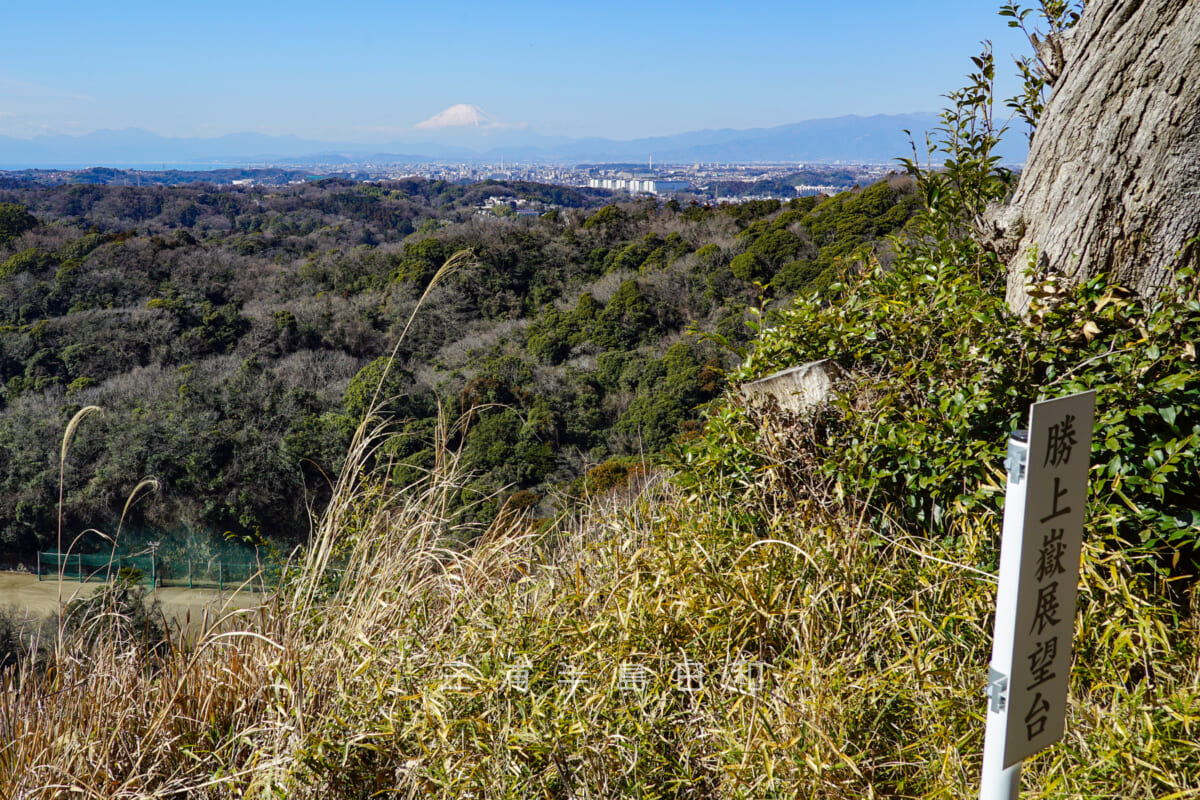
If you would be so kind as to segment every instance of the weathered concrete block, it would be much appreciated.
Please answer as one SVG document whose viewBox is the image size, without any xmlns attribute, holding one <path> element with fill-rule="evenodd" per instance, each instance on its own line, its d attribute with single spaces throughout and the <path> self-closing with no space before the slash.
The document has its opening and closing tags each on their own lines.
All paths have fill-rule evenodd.
<svg viewBox="0 0 1200 800">
<path fill-rule="evenodd" d="M 789 368 L 757 380 L 745 383 L 740 388 L 748 404 L 755 406 L 767 405 L 772 398 L 781 410 L 798 414 L 810 412 L 832 399 L 835 380 L 845 373 L 832 359 L 823 359 Z"/>
</svg>

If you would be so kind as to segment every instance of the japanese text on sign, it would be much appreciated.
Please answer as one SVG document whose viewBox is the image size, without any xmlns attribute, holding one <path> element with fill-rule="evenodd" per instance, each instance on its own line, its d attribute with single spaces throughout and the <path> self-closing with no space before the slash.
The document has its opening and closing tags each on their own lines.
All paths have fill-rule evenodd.
<svg viewBox="0 0 1200 800">
<path fill-rule="evenodd" d="M 1064 728 L 1076 604 L 1077 584 L 1094 412 L 1094 393 L 1090 392 L 1036 404 L 1032 407 L 1029 427 L 1025 503 L 1019 542 L 1004 541 L 1003 546 L 1020 548 L 1019 570 L 1011 594 L 1016 605 L 1010 664 L 992 666 L 1010 676 L 1004 764 L 1015 764 L 1061 738 Z"/>
</svg>

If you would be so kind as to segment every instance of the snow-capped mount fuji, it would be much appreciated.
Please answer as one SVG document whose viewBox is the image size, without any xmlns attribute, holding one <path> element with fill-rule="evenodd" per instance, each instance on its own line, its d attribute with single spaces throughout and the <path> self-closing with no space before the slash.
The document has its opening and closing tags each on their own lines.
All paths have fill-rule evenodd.
<svg viewBox="0 0 1200 800">
<path fill-rule="evenodd" d="M 512 127 L 487 114 L 478 106 L 471 104 L 460 103 L 451 106 L 413 127 L 419 130 L 438 130 L 454 128 L 481 129 L 502 129 Z"/>
<path fill-rule="evenodd" d="M 475 104 L 459 103 L 450 106 L 410 128 L 388 145 L 392 150 L 402 152 L 419 152 L 431 155 L 467 160 L 495 150 L 508 150 L 532 147 L 539 149 L 548 143 L 547 138 L 530 131 L 523 125 L 513 125 L 488 113 Z"/>
</svg>

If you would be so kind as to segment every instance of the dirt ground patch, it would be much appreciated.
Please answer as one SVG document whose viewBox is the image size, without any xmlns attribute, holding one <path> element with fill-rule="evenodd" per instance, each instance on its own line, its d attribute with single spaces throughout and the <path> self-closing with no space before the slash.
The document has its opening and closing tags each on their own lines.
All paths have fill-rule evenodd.
<svg viewBox="0 0 1200 800">
<path fill-rule="evenodd" d="M 250 608 L 259 604 L 259 596 L 246 592 L 221 592 L 210 589 L 190 589 L 179 587 L 166 587 L 153 589 L 149 598 L 159 600 L 167 617 L 181 624 L 199 625 L 207 608 L 209 616 L 238 608 Z M 58 606 L 58 583 L 56 579 L 38 580 L 36 575 L 14 572 L 0 572 L 0 608 L 12 607 L 26 615 L 33 617 L 45 616 L 55 612 Z M 62 587 L 62 597 L 64 604 L 77 597 L 86 596 L 98 590 L 103 584 L 98 582 L 82 583 L 64 580 Z"/>
</svg>

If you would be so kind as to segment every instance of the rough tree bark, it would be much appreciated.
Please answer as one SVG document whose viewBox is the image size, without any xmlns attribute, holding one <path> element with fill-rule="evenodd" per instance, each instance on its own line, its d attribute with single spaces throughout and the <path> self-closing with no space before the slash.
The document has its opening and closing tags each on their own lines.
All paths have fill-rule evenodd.
<svg viewBox="0 0 1200 800">
<path fill-rule="evenodd" d="M 1025 312 L 1029 301 L 1023 272 L 1034 257 L 1038 275 L 1059 274 L 1076 284 L 1104 271 L 1145 296 L 1168 284 L 1175 270 L 1200 260 L 1200 249 L 1194 240 L 1200 232 L 1200 0 L 1090 0 L 1076 26 L 1054 45 L 1058 75 L 1051 69 L 1053 89 L 1037 127 L 1026 165 L 1012 201 L 992 217 L 997 248 L 1009 265 L 1007 300 L 1014 311 Z"/>
</svg>

